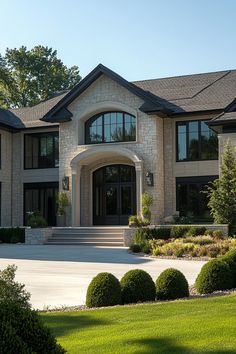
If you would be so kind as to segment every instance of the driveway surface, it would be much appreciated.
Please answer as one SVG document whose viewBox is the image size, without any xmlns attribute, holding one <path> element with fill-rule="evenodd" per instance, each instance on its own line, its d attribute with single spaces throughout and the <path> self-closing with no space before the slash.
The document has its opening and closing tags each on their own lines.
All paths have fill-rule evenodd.
<svg viewBox="0 0 236 354">
<path fill-rule="evenodd" d="M 34 308 L 39 309 L 52 308 L 64 306 L 70 306 L 81 305 L 85 303 L 86 292 L 88 285 L 92 278 L 100 272 L 111 272 L 120 279 L 128 270 L 138 268 L 149 272 L 155 281 L 158 275 L 167 268 L 173 267 L 183 272 L 187 279 L 190 285 L 194 283 L 196 277 L 205 262 L 201 261 L 159 259 L 133 255 L 128 253 L 126 248 L 99 247 L 85 246 L 37 245 L 12 245 L 2 244 L 0 247 L 0 269 L 4 268 L 9 264 L 15 264 L 18 268 L 16 276 L 16 280 L 25 284 L 27 289 L 31 294 L 31 302 Z"/>
</svg>

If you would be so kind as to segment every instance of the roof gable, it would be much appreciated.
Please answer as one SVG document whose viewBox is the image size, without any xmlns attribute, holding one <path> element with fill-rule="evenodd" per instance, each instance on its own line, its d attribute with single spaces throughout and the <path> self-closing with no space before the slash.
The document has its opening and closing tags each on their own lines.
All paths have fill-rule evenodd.
<svg viewBox="0 0 236 354">
<path fill-rule="evenodd" d="M 42 119 L 43 121 L 52 122 L 63 122 L 71 120 L 71 114 L 67 108 L 70 103 L 81 94 L 96 80 L 102 75 L 106 75 L 107 76 L 134 94 L 142 99 L 145 103 L 139 109 L 143 111 L 149 113 L 157 112 L 161 115 L 166 115 L 172 111 L 170 106 L 162 99 L 160 99 L 156 96 L 140 88 L 134 84 L 129 82 L 111 70 L 101 64 L 100 64 L 92 71 L 53 107 L 50 111 L 46 113 Z M 62 114 L 61 110 L 67 109 L 67 114 L 64 110 L 65 115 Z"/>
</svg>

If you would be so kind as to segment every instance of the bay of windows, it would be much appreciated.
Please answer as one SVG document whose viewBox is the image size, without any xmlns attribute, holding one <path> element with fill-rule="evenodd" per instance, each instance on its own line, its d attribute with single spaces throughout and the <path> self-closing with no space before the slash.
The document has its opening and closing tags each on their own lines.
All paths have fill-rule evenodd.
<svg viewBox="0 0 236 354">
<path fill-rule="evenodd" d="M 106 112 L 95 116 L 91 118 L 86 122 L 85 127 L 85 144 L 110 143 L 115 142 L 136 141 L 136 118 L 128 113 L 122 112 Z"/>
<path fill-rule="evenodd" d="M 208 160 L 213 160 L 218 159 L 218 141 L 217 134 L 210 129 L 206 123 L 206 121 L 188 121 L 184 122 L 180 122 L 176 123 L 177 135 L 177 161 L 185 161 Z"/>
</svg>

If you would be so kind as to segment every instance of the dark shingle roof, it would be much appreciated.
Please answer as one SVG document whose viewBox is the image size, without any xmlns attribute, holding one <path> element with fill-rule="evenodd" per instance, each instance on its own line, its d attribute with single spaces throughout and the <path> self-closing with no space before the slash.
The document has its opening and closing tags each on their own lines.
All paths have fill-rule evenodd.
<svg viewBox="0 0 236 354">
<path fill-rule="evenodd" d="M 229 70 L 216 72 L 165 78 L 139 81 L 136 81 L 130 84 L 137 87 L 142 90 L 138 94 L 146 95 L 151 102 L 157 99 L 159 104 L 164 106 L 175 114 L 214 110 L 225 110 L 235 100 L 236 94 L 236 70 Z M 60 94 L 48 100 L 31 107 L 7 110 L 0 109 L 0 124 L 13 129 L 20 129 L 38 127 L 48 127 L 58 123 L 51 123 L 41 120 L 46 115 L 63 102 L 68 97 L 69 91 Z M 229 112 L 216 117 L 215 120 L 223 121 L 224 120 L 235 119 L 235 113 Z M 118 75 L 106 68 L 100 65 L 105 72 L 112 73 L 116 80 L 116 75 L 121 80 Z"/>
<path fill-rule="evenodd" d="M 236 96 L 236 70 L 230 70 L 224 71 L 210 73 L 189 75 L 159 79 L 139 81 L 132 82 L 142 89 L 149 91 L 155 95 L 164 99 L 175 105 L 175 113 L 188 112 L 205 111 L 210 110 L 223 109 L 232 102 Z"/>
<path fill-rule="evenodd" d="M 26 107 L 15 109 L 9 110 L 13 113 L 22 121 L 25 128 L 50 126 L 53 124 L 51 123 L 49 124 L 40 120 L 49 110 L 53 107 L 65 96 L 68 91 L 67 91 L 52 98 L 48 100 L 41 102 L 38 104 L 32 107 Z"/>
</svg>

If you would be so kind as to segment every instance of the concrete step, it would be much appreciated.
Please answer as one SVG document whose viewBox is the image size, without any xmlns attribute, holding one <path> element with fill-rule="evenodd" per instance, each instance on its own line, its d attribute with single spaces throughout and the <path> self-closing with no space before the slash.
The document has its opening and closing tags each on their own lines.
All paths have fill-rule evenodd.
<svg viewBox="0 0 236 354">
<path fill-rule="evenodd" d="M 66 242 L 66 241 L 70 242 L 76 241 L 85 242 L 89 241 L 96 242 L 123 242 L 123 238 L 113 238 L 95 237 L 96 238 L 92 237 L 83 238 L 79 237 L 72 237 L 68 236 L 62 237 L 58 237 L 52 236 L 54 237 L 49 238 L 49 240 L 57 241 L 61 241 Z"/>
<path fill-rule="evenodd" d="M 55 241 L 51 239 L 52 240 L 49 240 L 44 244 L 49 245 L 69 245 L 92 246 L 106 246 L 121 247 L 124 245 L 123 242 L 91 242 L 87 241 L 82 242 L 76 241 L 71 242 L 67 241 Z"/>
<path fill-rule="evenodd" d="M 93 234 L 118 234 L 123 235 L 123 230 L 111 229 L 73 229 L 54 229 L 53 232 L 55 234 Z"/>
<path fill-rule="evenodd" d="M 102 233 L 98 234 L 94 233 L 89 234 L 85 234 L 67 233 L 69 234 L 64 233 L 58 234 L 56 233 L 52 235 L 52 237 L 56 237 L 65 238 L 70 237 L 75 238 L 79 237 L 80 238 L 92 238 L 90 237 L 97 238 L 123 238 L 123 234 L 117 234 L 113 233 L 105 234 Z"/>
</svg>

